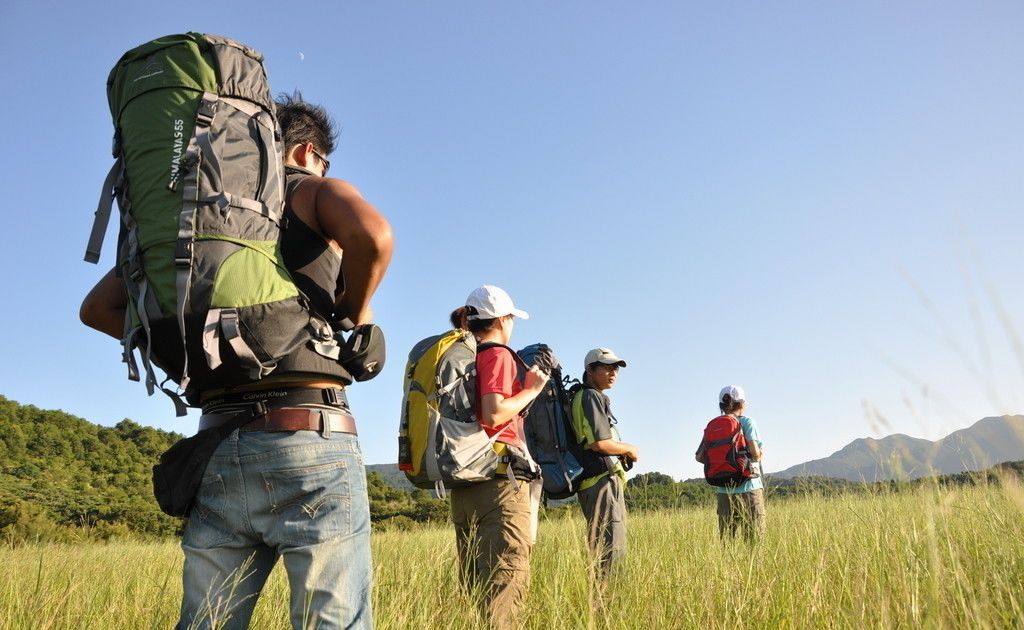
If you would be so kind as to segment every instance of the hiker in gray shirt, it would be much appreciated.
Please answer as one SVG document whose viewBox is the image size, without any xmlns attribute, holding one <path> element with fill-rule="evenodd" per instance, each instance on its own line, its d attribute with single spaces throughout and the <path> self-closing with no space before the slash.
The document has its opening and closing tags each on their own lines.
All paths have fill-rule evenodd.
<svg viewBox="0 0 1024 630">
<path fill-rule="evenodd" d="M 599 578 L 607 577 L 616 562 L 624 557 L 626 549 L 626 510 L 624 498 L 625 480 L 624 462 L 629 466 L 640 457 L 636 446 L 620 441 L 615 425 L 617 421 L 611 411 L 610 400 L 604 392 L 614 385 L 620 368 L 627 364 L 607 348 L 595 348 L 586 354 L 583 387 L 574 394 L 572 400 L 572 425 L 578 441 L 585 449 L 580 463 L 584 469 L 578 493 L 579 501 L 588 525 L 588 545 L 598 561 L 597 574 Z"/>
</svg>

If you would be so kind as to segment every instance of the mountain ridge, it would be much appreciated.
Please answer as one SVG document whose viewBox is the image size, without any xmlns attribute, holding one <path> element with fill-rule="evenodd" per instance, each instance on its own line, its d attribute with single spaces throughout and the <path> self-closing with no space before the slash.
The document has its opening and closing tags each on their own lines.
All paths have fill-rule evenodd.
<svg viewBox="0 0 1024 630">
<path fill-rule="evenodd" d="M 899 433 L 879 438 L 858 438 L 827 457 L 811 460 L 768 475 L 773 477 L 824 476 L 857 481 L 880 481 L 890 479 L 914 479 L 926 476 L 981 470 L 1003 462 L 1024 459 L 1024 416 L 1020 415 L 987 416 L 966 428 L 957 430 L 935 441 L 909 436 Z"/>
</svg>

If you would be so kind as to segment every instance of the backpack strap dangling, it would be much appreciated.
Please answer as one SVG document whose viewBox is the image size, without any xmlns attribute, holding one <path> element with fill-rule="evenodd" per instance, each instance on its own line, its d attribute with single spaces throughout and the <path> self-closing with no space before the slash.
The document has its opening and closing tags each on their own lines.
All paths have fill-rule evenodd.
<svg viewBox="0 0 1024 630">
<path fill-rule="evenodd" d="M 117 145 L 117 137 L 115 134 L 115 161 L 107 175 L 104 181 L 94 218 L 92 229 L 87 244 L 84 260 L 94 264 L 98 263 L 102 248 L 103 241 L 109 222 L 113 201 L 117 191 L 122 186 L 124 178 L 124 161 L 119 152 Z"/>
</svg>

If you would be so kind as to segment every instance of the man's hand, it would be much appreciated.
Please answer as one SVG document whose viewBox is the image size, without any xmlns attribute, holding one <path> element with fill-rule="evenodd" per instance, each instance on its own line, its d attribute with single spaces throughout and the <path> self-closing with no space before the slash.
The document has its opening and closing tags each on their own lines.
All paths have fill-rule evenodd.
<svg viewBox="0 0 1024 630">
<path fill-rule="evenodd" d="M 524 389 L 530 390 L 534 390 L 538 392 L 542 390 L 549 380 L 549 374 L 545 372 L 535 365 L 533 366 L 526 372 L 524 385 Z"/>
</svg>

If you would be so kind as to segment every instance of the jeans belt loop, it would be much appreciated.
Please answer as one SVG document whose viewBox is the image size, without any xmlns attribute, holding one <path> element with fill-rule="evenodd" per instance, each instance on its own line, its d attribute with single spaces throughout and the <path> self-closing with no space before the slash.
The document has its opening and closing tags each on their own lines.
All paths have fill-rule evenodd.
<svg viewBox="0 0 1024 630">
<path fill-rule="evenodd" d="M 332 412 L 320 411 L 321 423 L 321 436 L 325 439 L 330 439 L 332 430 L 331 427 Z"/>
</svg>

